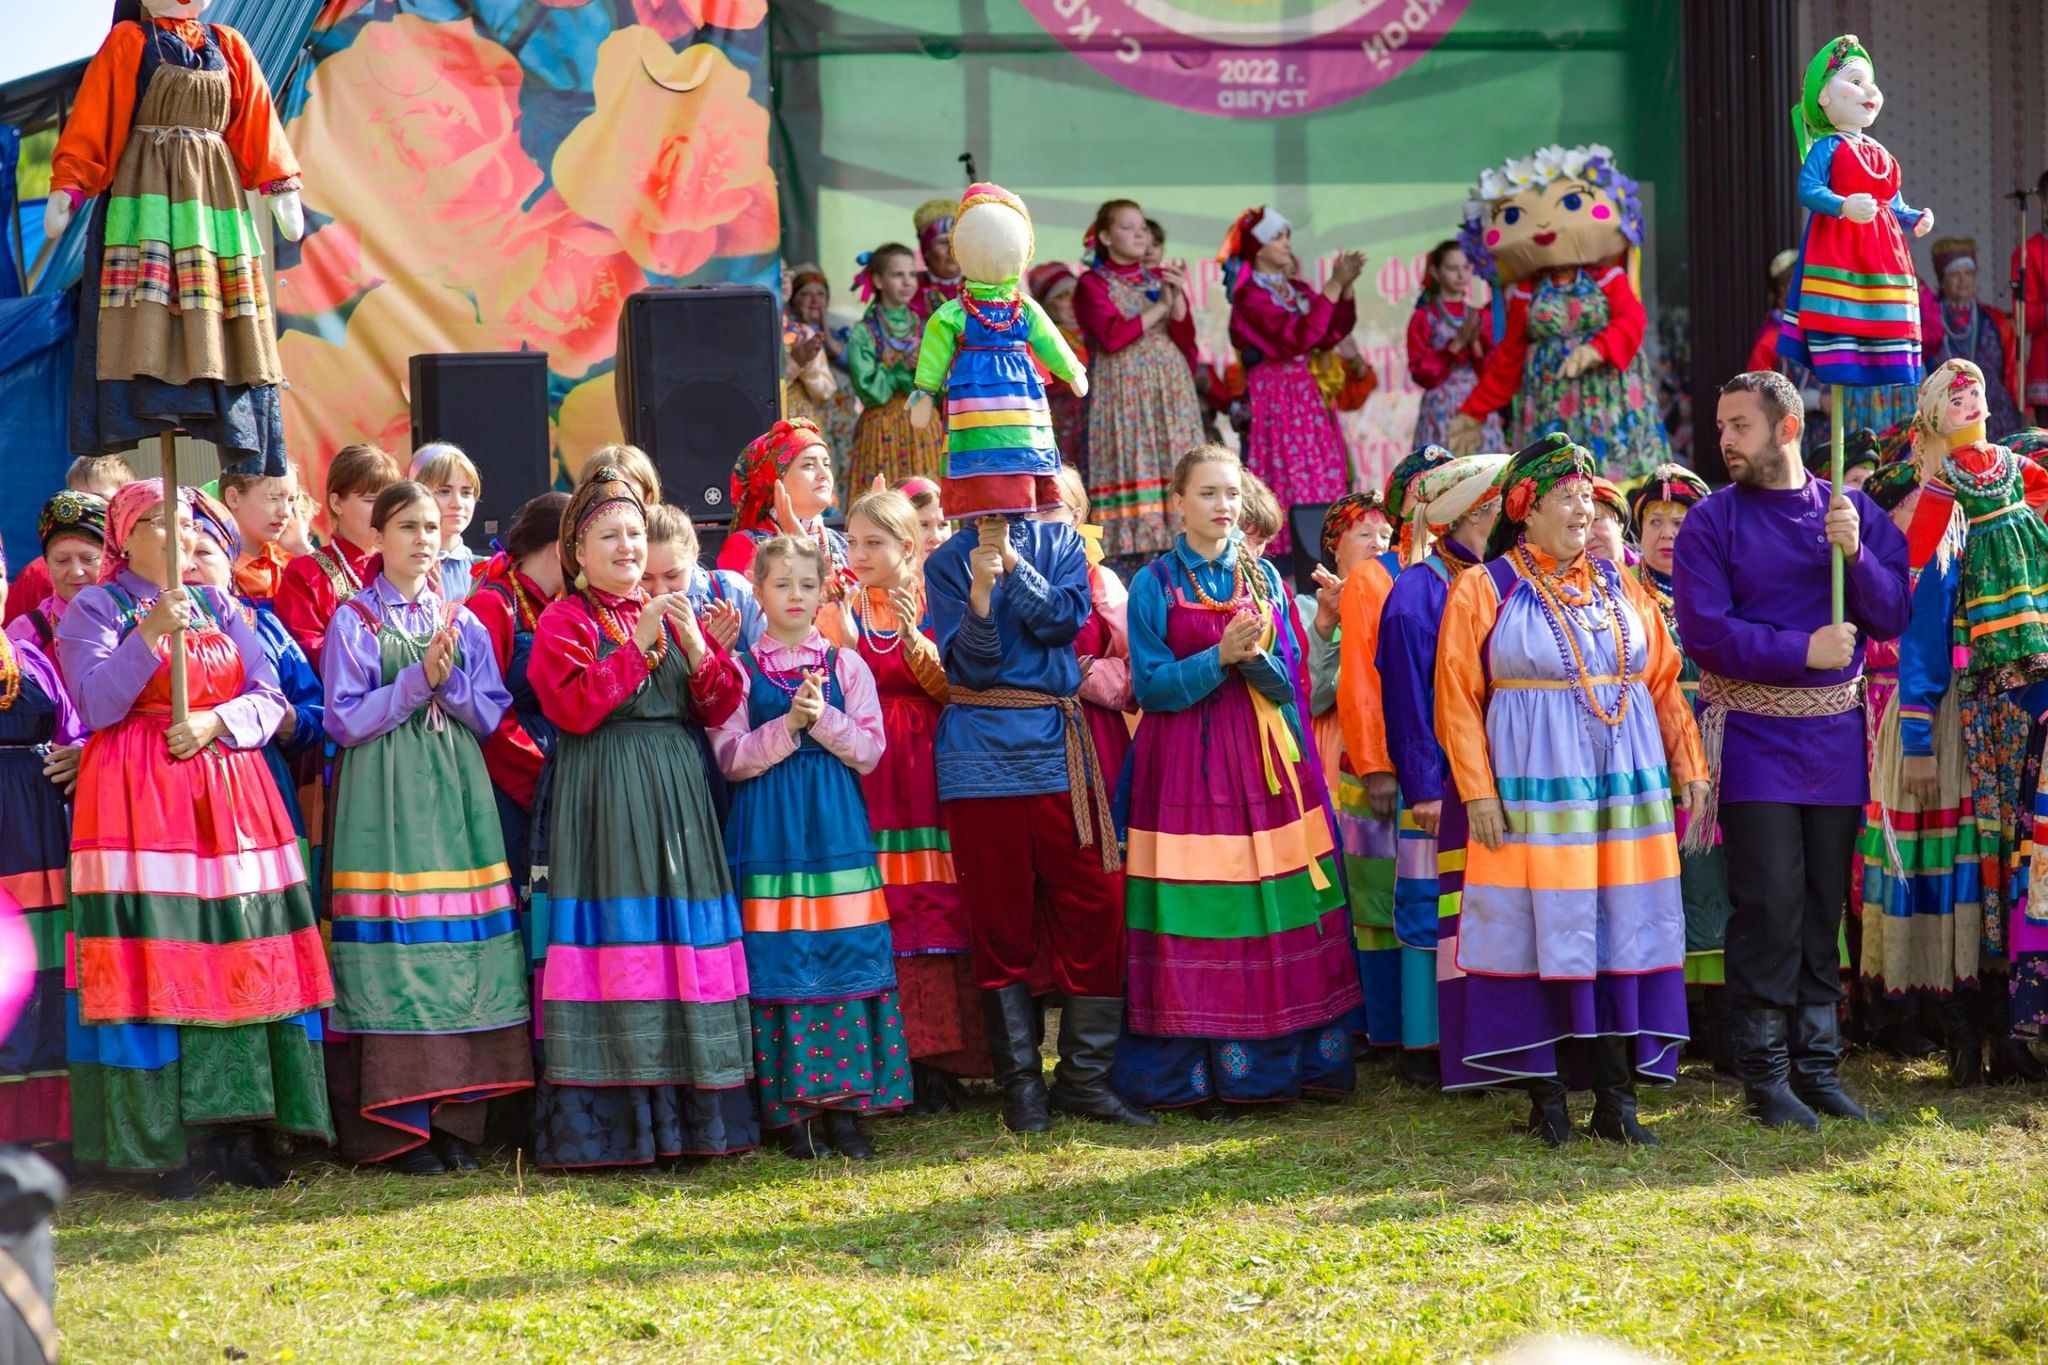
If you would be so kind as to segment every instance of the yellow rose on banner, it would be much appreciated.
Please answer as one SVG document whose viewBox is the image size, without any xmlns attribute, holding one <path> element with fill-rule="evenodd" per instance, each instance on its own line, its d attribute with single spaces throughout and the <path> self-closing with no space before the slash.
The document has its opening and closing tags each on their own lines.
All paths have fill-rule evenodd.
<svg viewBox="0 0 2048 1365">
<path fill-rule="evenodd" d="M 596 108 L 562 143 L 552 163 L 555 185 L 570 208 L 610 230 L 640 268 L 660 276 L 685 277 L 713 257 L 773 252 L 779 244 L 777 187 L 768 159 L 769 113 L 751 98 L 749 79 L 718 48 L 698 43 L 678 55 L 650 28 L 638 25 L 614 31 L 600 46 L 594 88 Z"/>
<path fill-rule="evenodd" d="M 289 130 L 304 165 L 306 205 L 356 229 L 367 274 L 388 279 L 429 274 L 463 281 L 498 268 L 488 249 L 492 238 L 541 184 L 543 172 L 518 143 L 522 70 L 516 57 L 477 31 L 469 19 L 438 24 L 408 13 L 364 26 L 351 46 L 321 61 L 311 79 L 307 104 Z"/>
<path fill-rule="evenodd" d="M 609 371 L 573 388 L 563 399 L 554 429 L 554 450 L 557 478 L 573 479 L 582 462 L 594 451 L 606 445 L 618 443 L 624 439 L 617 404 L 615 372 Z"/>
</svg>

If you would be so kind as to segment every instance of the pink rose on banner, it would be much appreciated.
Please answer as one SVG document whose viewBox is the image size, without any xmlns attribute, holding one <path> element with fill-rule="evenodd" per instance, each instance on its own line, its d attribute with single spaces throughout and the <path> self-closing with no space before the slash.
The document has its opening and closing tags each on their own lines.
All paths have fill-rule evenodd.
<svg viewBox="0 0 2048 1365">
<path fill-rule="evenodd" d="M 518 144 L 522 70 L 515 56 L 477 32 L 470 19 L 438 24 L 407 13 L 363 27 L 352 45 L 321 62 L 312 78 L 308 103 L 289 131 L 304 160 L 307 206 L 356 229 L 367 270 L 386 279 L 427 275 L 465 280 L 497 268 L 488 251 L 491 240 L 542 182 L 542 171 Z"/>
<path fill-rule="evenodd" d="M 363 271 L 360 243 L 352 229 L 337 220 L 312 233 L 300 246 L 300 264 L 277 273 L 277 307 L 282 314 L 313 317 L 340 307 L 382 280 Z"/>
<path fill-rule="evenodd" d="M 534 349 L 548 352 L 550 369 L 568 379 L 578 378 L 616 353 L 618 321 L 627 297 L 646 286 L 646 278 L 611 232 L 582 218 L 552 189 L 527 213 L 513 220 L 492 248 L 502 270 L 485 288 L 487 312 L 508 324 Z"/>
<path fill-rule="evenodd" d="M 674 278 L 688 275 L 714 256 L 750 255 L 773 251 L 779 243 L 778 187 L 767 159 L 769 112 L 751 99 L 749 79 L 717 48 L 700 44 L 674 54 L 654 30 L 638 26 L 613 32 L 600 47 L 595 85 L 596 110 L 565 138 L 552 164 L 556 186 L 570 208 L 612 231 L 631 258 L 648 273 Z"/>
<path fill-rule="evenodd" d="M 635 16 L 639 22 L 652 28 L 671 44 L 702 27 L 742 30 L 756 27 L 766 16 L 767 0 L 632 0 Z"/>
</svg>

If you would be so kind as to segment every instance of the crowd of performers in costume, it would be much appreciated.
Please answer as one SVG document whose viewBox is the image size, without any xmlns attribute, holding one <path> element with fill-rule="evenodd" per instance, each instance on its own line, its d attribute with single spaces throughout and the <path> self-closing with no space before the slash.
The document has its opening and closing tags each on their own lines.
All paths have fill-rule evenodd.
<svg viewBox="0 0 2048 1365">
<path fill-rule="evenodd" d="M 2029 1044 L 2048 1020 L 2048 921 L 2032 902 L 2048 653 L 2048 434 L 1986 439 L 1986 377 L 1958 358 L 1921 384 L 1911 441 L 1858 489 L 1835 493 L 1800 464 L 1800 395 L 1777 373 L 1744 373 L 1723 391 L 1718 430 L 1733 485 L 1716 493 L 1676 464 L 1618 488 L 1568 432 L 1544 433 L 1513 454 L 1417 449 L 1379 491 L 1335 499 L 1321 526 L 1314 591 L 1290 595 L 1266 552 L 1282 505 L 1232 451 L 1194 445 L 1163 476 L 1180 531 L 1126 583 L 1107 568 L 1084 480 L 1063 466 L 1044 510 L 949 523 L 939 486 L 917 476 L 841 503 L 822 429 L 787 419 L 747 448 L 731 481 L 743 526 L 712 569 L 640 451 L 598 451 L 571 492 L 536 497 L 453 594 L 444 507 L 479 480 L 459 450 L 425 452 L 432 489 L 370 446 L 344 452 L 329 479 L 330 544 L 288 557 L 266 480 L 230 479 L 235 506 L 149 479 L 53 496 L 41 517 L 47 595 L 10 623 L 0 664 L 0 875 L 38 944 L 37 992 L 4 1048 L 0 1133 L 189 1195 L 199 1174 L 259 1187 L 278 1181 L 279 1140 L 414 1175 L 473 1168 L 495 1132 L 549 1168 L 633 1167 L 776 1146 L 792 1157 L 873 1155 L 880 1117 L 942 1113 L 992 1081 L 1008 1128 L 1044 1132 L 1059 1113 L 1126 1125 L 1346 1094 L 1373 1056 L 1418 1086 L 1526 1090 L 1536 1136 L 1651 1143 L 1636 1087 L 1670 1083 L 1687 1048 L 1736 1075 L 1758 1120 L 1804 1126 L 1865 1113 L 1839 1083 L 1845 979 L 1855 1028 L 1895 1053 L 1945 1052 L 1956 1083 L 2045 1079 Z M 167 641 L 184 633 L 192 713 L 172 723 Z M 1828 555 L 1845 551 L 1848 624 L 1828 621 Z M 165 582 L 170 537 L 186 546 L 184 586 Z M 1575 1130 L 1569 1095 L 1588 1088 L 1591 1120 Z"/>
</svg>

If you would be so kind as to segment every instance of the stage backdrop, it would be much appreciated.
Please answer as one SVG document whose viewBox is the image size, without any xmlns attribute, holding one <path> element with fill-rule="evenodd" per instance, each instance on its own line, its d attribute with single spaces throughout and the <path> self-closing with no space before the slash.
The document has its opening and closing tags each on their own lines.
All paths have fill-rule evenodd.
<svg viewBox="0 0 2048 1365">
<path fill-rule="evenodd" d="M 312 66 L 284 94 L 288 134 L 303 163 L 312 230 L 299 246 L 280 245 L 277 291 L 290 449 L 317 494 L 326 464 L 343 444 L 368 440 L 400 454 L 409 451 L 408 358 L 416 353 L 531 349 L 548 353 L 556 460 L 573 467 L 594 447 L 619 438 L 613 382 L 616 325 L 626 297 L 640 288 L 704 282 L 776 282 L 778 190 L 770 162 L 765 0 L 329 0 L 314 37 Z"/>
<path fill-rule="evenodd" d="M 1406 377 L 1404 335 L 1427 249 L 1456 231 L 1463 203 L 1480 170 L 1548 143 L 1606 143 L 1642 188 L 1650 239 L 1643 284 L 1652 309 L 1677 322 L 1685 299 L 1683 135 L 1676 0 L 777 0 L 771 10 L 788 255 L 817 257 L 839 286 L 834 315 L 849 322 L 860 307 L 847 291 L 857 253 L 890 239 L 914 243 L 909 210 L 928 197 L 959 192 L 967 152 L 980 173 L 1023 195 L 1033 208 L 1041 258 L 1074 260 L 1096 205 L 1106 197 L 1133 196 L 1169 230 L 1168 253 L 1195 264 L 1199 336 L 1209 358 L 1225 355 L 1228 310 L 1213 257 L 1230 220 L 1251 204 L 1276 203 L 1296 225 L 1295 241 L 1313 278 L 1335 251 L 1353 246 L 1369 253 L 1356 338 L 1380 375 L 1381 390 L 1346 426 L 1360 479 L 1377 483 L 1408 445 L 1419 396 Z M 1762 281 L 1754 298 L 1717 301 L 1762 317 Z"/>
</svg>

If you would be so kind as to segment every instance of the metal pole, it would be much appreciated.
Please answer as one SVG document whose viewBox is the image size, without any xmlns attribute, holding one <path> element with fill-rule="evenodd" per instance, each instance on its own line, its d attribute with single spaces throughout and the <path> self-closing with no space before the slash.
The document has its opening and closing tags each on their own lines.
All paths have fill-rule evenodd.
<svg viewBox="0 0 2048 1365">
<path fill-rule="evenodd" d="M 1841 495 L 1844 479 L 1845 447 L 1844 386 L 1839 383 L 1832 386 L 1830 422 L 1831 428 L 1830 472 L 1831 498 Z M 1840 546 L 1831 548 L 1831 595 L 1833 624 L 1842 624 L 1845 619 L 1845 560 Z"/>
<path fill-rule="evenodd" d="M 176 433 L 167 431 L 160 435 L 160 452 L 164 498 L 161 513 L 166 525 L 165 565 L 168 590 L 182 585 L 181 524 L 182 520 L 177 470 Z M 170 639 L 171 699 L 173 724 L 183 724 L 189 713 L 185 631 L 172 632 Z"/>
</svg>

